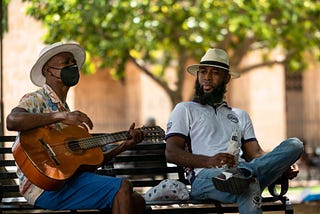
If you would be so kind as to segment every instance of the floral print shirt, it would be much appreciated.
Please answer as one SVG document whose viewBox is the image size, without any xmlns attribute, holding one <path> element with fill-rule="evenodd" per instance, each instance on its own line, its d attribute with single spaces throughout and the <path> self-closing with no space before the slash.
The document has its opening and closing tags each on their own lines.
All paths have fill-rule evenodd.
<svg viewBox="0 0 320 214">
<path fill-rule="evenodd" d="M 62 102 L 54 91 L 49 86 L 45 84 L 42 88 L 34 92 L 24 95 L 20 101 L 17 107 L 22 108 L 31 113 L 44 113 L 57 112 L 70 111 L 69 107 L 68 107 L 67 103 Z M 44 190 L 36 186 L 29 181 L 27 177 L 25 177 L 22 171 L 17 166 L 17 174 L 19 181 L 19 185 L 20 193 L 25 197 L 29 204 L 34 205 L 36 200 Z M 51 124 L 49 128 L 54 128 L 60 131 L 65 126 L 61 123 Z M 19 143 L 20 137 L 20 131 L 15 142 L 14 144 Z"/>
</svg>

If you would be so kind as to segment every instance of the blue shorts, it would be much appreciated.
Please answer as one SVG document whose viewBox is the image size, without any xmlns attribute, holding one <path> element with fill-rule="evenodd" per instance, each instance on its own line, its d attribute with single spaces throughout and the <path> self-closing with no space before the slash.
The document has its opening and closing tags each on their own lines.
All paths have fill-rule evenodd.
<svg viewBox="0 0 320 214">
<path fill-rule="evenodd" d="M 65 183 L 62 188 L 56 191 L 44 191 L 38 198 L 35 203 L 35 206 L 50 210 L 67 210 L 90 209 L 110 209 L 112 206 L 114 198 L 121 186 L 122 178 L 118 178 L 99 175 L 93 172 L 80 172 L 76 174 Z"/>
</svg>

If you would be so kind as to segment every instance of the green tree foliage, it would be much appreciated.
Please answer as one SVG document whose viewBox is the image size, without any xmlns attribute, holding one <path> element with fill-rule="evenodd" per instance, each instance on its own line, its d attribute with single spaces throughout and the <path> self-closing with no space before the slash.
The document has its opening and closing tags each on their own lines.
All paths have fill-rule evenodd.
<svg viewBox="0 0 320 214">
<path fill-rule="evenodd" d="M 48 43 L 64 40 L 75 40 L 82 44 L 89 54 L 89 61 L 95 59 L 95 65 L 111 68 L 112 75 L 119 78 L 124 77 L 124 66 L 126 62 L 131 61 L 161 86 L 169 95 L 173 105 L 182 99 L 181 91 L 183 86 L 186 61 L 191 58 L 198 60 L 209 47 L 219 47 L 227 50 L 231 56 L 231 65 L 234 70 L 245 72 L 256 67 L 283 63 L 293 71 L 302 71 L 307 63 L 304 59 L 304 54 L 310 52 L 312 56 L 319 58 L 320 30 L 320 2 L 313 0 L 199 0 L 192 1 L 180 0 L 72 0 L 24 0 L 30 3 L 26 12 L 42 22 L 47 31 L 44 40 Z M 247 67 L 238 67 L 247 53 L 258 49 L 265 54 L 265 62 Z M 177 78 L 173 87 L 166 78 L 168 68 L 175 69 Z M 283 57 L 279 59 L 271 58 L 270 51 L 276 49 L 281 50 Z M 94 71 L 93 67 L 87 66 L 86 72 Z"/>
<path fill-rule="evenodd" d="M 7 14 L 7 7 L 9 3 L 9 0 L 0 0 L 1 2 L 1 16 L 0 14 L 1 20 L 1 34 L 4 34 L 2 33 L 7 32 L 8 28 L 7 21 L 8 23 Z M 2 37 L 4 35 L 1 35 L 1 39 Z"/>
</svg>

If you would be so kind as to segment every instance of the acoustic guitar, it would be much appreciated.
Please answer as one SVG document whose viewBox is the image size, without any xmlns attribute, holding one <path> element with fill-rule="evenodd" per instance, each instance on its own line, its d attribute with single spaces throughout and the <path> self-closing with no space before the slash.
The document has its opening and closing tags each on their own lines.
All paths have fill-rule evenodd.
<svg viewBox="0 0 320 214">
<path fill-rule="evenodd" d="M 91 136 L 87 131 L 82 128 L 75 126 L 69 126 L 59 131 L 54 129 L 44 128 L 38 128 L 27 131 L 21 132 L 20 137 L 20 143 L 15 143 L 12 148 L 14 158 L 17 164 L 26 177 L 34 184 L 43 189 L 50 190 L 56 190 L 62 186 L 77 170 L 89 170 L 93 171 L 101 165 L 104 159 L 103 152 L 101 147 L 116 142 L 129 139 L 130 137 L 129 131 L 123 131 L 114 133 Z M 155 141 L 164 139 L 164 131 L 158 126 L 152 127 L 142 127 L 140 128 L 145 134 L 144 140 Z"/>
</svg>

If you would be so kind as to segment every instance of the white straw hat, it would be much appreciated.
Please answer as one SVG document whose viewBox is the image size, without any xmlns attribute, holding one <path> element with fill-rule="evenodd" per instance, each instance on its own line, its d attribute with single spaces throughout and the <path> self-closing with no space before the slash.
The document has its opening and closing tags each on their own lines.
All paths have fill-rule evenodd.
<svg viewBox="0 0 320 214">
<path fill-rule="evenodd" d="M 210 66 L 224 69 L 227 71 L 228 71 L 232 78 L 236 78 L 240 77 L 240 74 L 235 72 L 231 72 L 229 66 L 229 61 L 227 53 L 224 50 L 220 49 L 212 49 L 210 48 L 201 59 L 200 64 L 197 64 L 191 65 L 187 67 L 187 71 L 193 75 L 196 75 L 199 69 L 199 66 Z"/>
<path fill-rule="evenodd" d="M 42 73 L 43 66 L 54 56 L 60 53 L 64 52 L 68 52 L 72 53 L 75 59 L 78 66 L 79 70 L 81 69 L 84 63 L 86 56 L 85 50 L 77 43 L 73 42 L 61 43 L 63 42 L 58 42 L 47 46 L 41 50 L 39 57 L 35 64 L 33 66 L 30 73 L 30 78 L 33 84 L 34 84 L 40 87 L 44 85 L 45 83 L 45 78 Z"/>
</svg>

